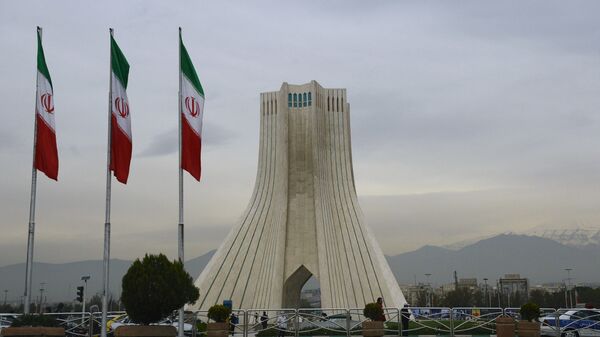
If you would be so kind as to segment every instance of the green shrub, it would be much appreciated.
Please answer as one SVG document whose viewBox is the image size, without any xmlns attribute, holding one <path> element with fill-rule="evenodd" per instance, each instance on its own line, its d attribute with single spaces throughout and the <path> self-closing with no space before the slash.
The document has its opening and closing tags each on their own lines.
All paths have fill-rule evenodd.
<svg viewBox="0 0 600 337">
<path fill-rule="evenodd" d="M 179 261 L 170 262 L 164 254 L 150 255 L 146 254 L 142 261 L 136 259 L 122 279 L 122 291 L 121 300 L 125 306 L 127 314 L 133 322 L 148 325 L 159 321 L 165 318 L 175 310 L 180 308 L 187 303 L 193 303 L 199 298 L 199 290 L 194 286 L 192 278 L 185 270 L 183 264 Z"/>
<path fill-rule="evenodd" d="M 538 320 L 540 316 L 540 310 L 538 305 L 534 303 L 530 302 L 529 302 L 520 307 L 520 315 L 522 320 L 525 320 L 533 322 L 534 321 L 538 321 Z"/>
<path fill-rule="evenodd" d="M 12 327 L 59 327 L 59 322 L 53 317 L 44 315 L 28 314 L 17 317 L 11 324 Z"/>
<path fill-rule="evenodd" d="M 227 319 L 231 314 L 231 309 L 223 305 L 219 304 L 216 304 L 209 308 L 207 315 L 208 318 L 220 323 L 225 322 Z"/>
<path fill-rule="evenodd" d="M 368 318 L 372 320 L 378 320 L 382 315 L 383 317 L 383 310 L 379 304 L 375 303 L 370 303 L 366 304 L 363 311 L 363 315 Z"/>
</svg>

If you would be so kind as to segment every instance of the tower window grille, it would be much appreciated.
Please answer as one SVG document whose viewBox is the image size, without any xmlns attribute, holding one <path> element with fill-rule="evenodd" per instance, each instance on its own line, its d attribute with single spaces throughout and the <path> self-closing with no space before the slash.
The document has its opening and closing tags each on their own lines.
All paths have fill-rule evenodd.
<svg viewBox="0 0 600 337">
<path fill-rule="evenodd" d="M 303 93 L 303 107 L 306 107 L 307 105 L 307 93 Z"/>
<path fill-rule="evenodd" d="M 288 93 L 288 107 L 292 107 L 292 94 L 290 93 Z"/>
<path fill-rule="evenodd" d="M 312 105 L 312 101 L 311 92 L 309 92 L 308 95 L 308 106 L 311 106 Z"/>
</svg>

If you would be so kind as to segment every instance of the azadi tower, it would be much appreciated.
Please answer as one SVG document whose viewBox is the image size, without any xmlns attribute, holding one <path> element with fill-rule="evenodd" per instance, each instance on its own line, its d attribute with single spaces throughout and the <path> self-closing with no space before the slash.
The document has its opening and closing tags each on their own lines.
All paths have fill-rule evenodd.
<svg viewBox="0 0 600 337">
<path fill-rule="evenodd" d="M 329 89 L 321 87 L 316 81 L 301 85 L 283 83 L 279 91 L 262 93 L 260 99 L 260 115 L 261 119 L 259 161 L 255 187 L 250 201 L 238 224 L 234 227 L 197 280 L 196 285 L 200 290 L 200 298 L 190 309 L 205 309 L 224 300 L 233 300 L 233 308 L 293 308 L 299 306 L 301 289 L 313 274 L 319 282 L 321 290 L 321 305 L 325 308 L 360 308 L 382 296 L 387 306 L 400 307 L 406 302 L 381 250 L 365 222 L 358 203 L 354 181 L 352 162 L 349 106 L 345 89 Z"/>
</svg>

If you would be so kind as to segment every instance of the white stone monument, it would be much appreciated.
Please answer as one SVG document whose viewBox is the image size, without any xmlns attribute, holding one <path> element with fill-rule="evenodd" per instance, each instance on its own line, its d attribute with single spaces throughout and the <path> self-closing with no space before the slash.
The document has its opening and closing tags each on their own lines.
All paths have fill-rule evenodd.
<svg viewBox="0 0 600 337">
<path fill-rule="evenodd" d="M 284 83 L 279 91 L 262 93 L 260 100 L 261 121 L 258 172 L 252 197 L 238 224 L 234 227 L 197 280 L 196 285 L 200 290 L 200 299 L 190 308 L 206 310 L 215 303 L 232 300 L 234 308 L 293 308 L 299 306 L 301 289 L 312 274 L 319 281 L 321 292 L 321 306 L 325 308 L 360 308 L 382 296 L 388 307 L 400 307 L 406 302 L 381 250 L 363 219 L 356 195 L 352 164 L 349 106 L 345 89 L 325 89 L 315 81 L 302 85 L 291 85 Z"/>
</svg>

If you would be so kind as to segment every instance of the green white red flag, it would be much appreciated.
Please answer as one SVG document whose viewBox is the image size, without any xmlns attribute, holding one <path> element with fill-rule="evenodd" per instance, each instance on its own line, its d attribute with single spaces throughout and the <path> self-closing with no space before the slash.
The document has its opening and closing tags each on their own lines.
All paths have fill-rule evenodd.
<svg viewBox="0 0 600 337">
<path fill-rule="evenodd" d="M 124 55 L 111 34 L 111 135 L 111 149 L 110 168 L 119 182 L 126 184 L 128 179 L 132 150 L 132 139 L 130 109 L 126 90 L 128 81 L 129 65 Z"/>
<path fill-rule="evenodd" d="M 37 35 L 37 43 L 38 47 L 37 56 L 37 77 L 36 100 L 36 115 L 35 124 L 36 136 L 34 160 L 34 167 L 38 170 L 44 172 L 50 179 L 57 180 L 59 163 L 58 156 L 56 138 L 54 111 L 53 88 L 51 78 L 47 66 L 42 45 L 40 28 L 38 26 Z"/>
<path fill-rule="evenodd" d="M 204 107 L 204 92 L 192 62 L 182 40 L 180 30 L 180 83 L 181 131 L 181 168 L 189 172 L 199 182 L 201 175 L 202 122 Z"/>
</svg>

